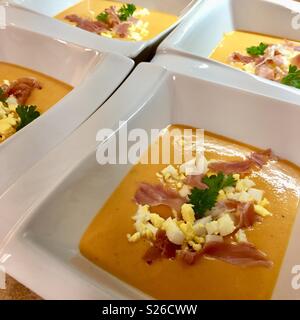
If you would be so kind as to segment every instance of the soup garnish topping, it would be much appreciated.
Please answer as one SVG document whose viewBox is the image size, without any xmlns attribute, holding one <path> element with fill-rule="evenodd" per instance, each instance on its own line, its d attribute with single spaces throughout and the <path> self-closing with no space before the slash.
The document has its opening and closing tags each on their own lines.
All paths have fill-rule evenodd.
<svg viewBox="0 0 300 320">
<path fill-rule="evenodd" d="M 248 242 L 245 230 L 254 227 L 257 222 L 263 222 L 263 218 L 272 216 L 267 207 L 269 203 L 262 190 L 255 188 L 255 182 L 249 178 L 251 171 L 260 169 L 271 160 L 276 160 L 271 150 L 252 152 L 246 159 L 239 161 L 209 161 L 203 156 L 202 166 L 198 168 L 198 173 L 193 175 L 189 174 L 191 167 L 197 165 L 196 157 L 190 161 L 178 166 L 169 165 L 157 174 L 159 182 L 155 184 L 141 183 L 136 192 L 134 199 L 138 207 L 136 213 L 133 217 L 135 232 L 127 235 L 128 241 L 134 243 L 144 238 L 150 245 L 143 259 L 149 264 L 160 258 L 178 258 L 191 265 L 203 256 L 217 259 L 240 266 L 255 266 L 272 267 L 272 262 L 265 255 L 252 244 Z M 172 213 L 169 217 L 163 217 L 152 209 L 160 205 L 170 206 Z"/>
<path fill-rule="evenodd" d="M 11 82 L 5 80 L 0 89 L 0 142 L 2 142 L 12 135 L 17 131 L 21 129 L 40 116 L 40 112 L 36 110 L 38 107 L 31 105 L 26 105 L 26 102 L 34 89 L 42 90 L 42 85 L 34 78 L 28 78 L 24 77 Z"/>
</svg>

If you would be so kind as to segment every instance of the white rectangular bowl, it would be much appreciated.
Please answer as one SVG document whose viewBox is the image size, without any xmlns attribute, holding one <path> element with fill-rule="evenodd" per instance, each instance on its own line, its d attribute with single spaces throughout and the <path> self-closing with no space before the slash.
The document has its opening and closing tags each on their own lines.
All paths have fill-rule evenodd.
<svg viewBox="0 0 300 320">
<path fill-rule="evenodd" d="M 57 0 L 10 0 L 7 2 L 26 8 L 34 13 L 35 12 L 48 16 L 50 18 L 44 20 L 36 25 L 38 28 L 42 28 L 43 32 L 51 36 L 55 35 L 58 32 L 63 35 L 66 40 L 72 42 L 92 48 L 97 50 L 115 52 L 129 57 L 134 58 L 156 46 L 163 38 L 194 10 L 199 7 L 202 0 L 163 0 L 159 1 L 155 0 L 133 0 L 129 2 L 150 9 L 176 15 L 179 17 L 178 21 L 161 33 L 152 39 L 146 41 L 132 42 L 106 38 L 72 26 L 52 18 L 54 16 L 73 5 L 81 1 L 79 0 L 69 0 L 65 1 Z M 16 18 L 17 25 L 22 24 L 22 21 L 20 21 Z M 120 2 L 128 3 L 128 1 L 122 0 L 117 0 Z"/>
<path fill-rule="evenodd" d="M 200 77 L 220 83 L 227 83 L 236 87 L 282 99 L 299 103 L 299 98 L 300 90 L 277 83 L 245 72 L 223 63 L 208 58 L 211 53 L 218 45 L 223 37 L 224 33 L 230 32 L 234 30 L 239 30 L 262 34 L 272 35 L 280 38 L 300 41 L 300 3 L 291 0 L 204 0 L 188 19 L 175 29 L 159 46 L 153 62 L 174 70 L 185 73 L 187 70 Z"/>
<path fill-rule="evenodd" d="M 91 49 L 68 43 L 58 36 L 53 38 L 42 35 L 33 31 L 32 25 L 34 18 L 28 16 L 28 11 L 11 7 L 6 7 L 6 27 L 0 29 L 0 42 L 6 44 L 0 47 L 0 61 L 16 64 L 35 70 L 64 82 L 75 88 L 55 105 L 33 122 L 0 144 L 0 165 L 2 173 L 0 179 L 0 195 L 29 168 L 82 123 L 111 95 L 130 72 L 134 63 L 128 58 L 114 54 L 104 53 Z M 26 29 L 17 28 L 13 22 L 16 15 L 22 20 L 24 26 L 28 24 Z"/>
<path fill-rule="evenodd" d="M 80 254 L 78 247 L 81 236 L 95 215 L 129 170 L 131 165 L 110 165 L 100 166 L 96 160 L 96 132 L 102 128 L 112 128 L 116 135 L 120 127 L 117 119 L 126 120 L 129 130 L 134 128 L 153 129 L 161 129 L 172 123 L 180 123 L 201 128 L 262 148 L 271 147 L 277 155 L 300 165 L 299 139 L 300 131 L 298 120 L 300 116 L 299 106 L 229 87 L 171 72 L 159 66 L 144 63 L 139 65 L 133 73 L 118 90 L 90 119 L 30 170 L 0 198 L 0 260 L 6 268 L 7 272 L 46 299 L 86 299 L 129 298 L 144 299 L 146 295 L 124 283 L 91 263 Z M 300 299 L 300 292 L 291 288 L 292 267 L 299 263 L 298 236 L 300 229 L 300 217 L 298 213 L 273 298 Z M 273 121 L 266 122 L 271 116 Z"/>
</svg>

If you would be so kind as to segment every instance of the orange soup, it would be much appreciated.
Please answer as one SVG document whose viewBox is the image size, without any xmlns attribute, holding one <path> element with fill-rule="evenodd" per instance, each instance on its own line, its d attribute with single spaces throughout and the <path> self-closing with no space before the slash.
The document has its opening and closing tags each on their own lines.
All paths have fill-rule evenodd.
<svg viewBox="0 0 300 320">
<path fill-rule="evenodd" d="M 117 38 L 125 40 L 138 41 L 145 41 L 155 37 L 175 23 L 179 19 L 176 16 L 161 12 L 155 11 L 148 11 L 147 9 L 139 7 L 135 7 L 135 11 L 133 12 L 129 10 L 128 17 L 122 18 L 121 23 L 125 24 L 131 21 L 135 22 L 130 25 L 129 32 L 118 34 L 114 31 L 118 25 L 110 26 L 109 30 L 96 29 L 97 25 L 92 25 L 88 22 L 82 21 L 77 25 L 86 30 L 91 31 L 110 38 Z M 104 11 L 112 6 L 116 7 L 116 12 L 111 13 L 114 15 L 121 15 L 118 11 L 125 3 L 103 0 L 84 0 L 60 13 L 55 17 L 58 19 L 76 25 L 78 18 L 83 19 L 87 19 L 93 21 L 100 21 L 96 18 L 102 13 L 103 14 L 100 22 L 106 22 L 107 16 Z M 65 18 L 71 15 L 76 15 L 77 19 L 71 21 Z M 132 18 L 136 19 L 133 21 Z"/>
<path fill-rule="evenodd" d="M 34 105 L 38 106 L 38 110 L 43 113 L 53 106 L 73 89 L 70 85 L 36 71 L 20 66 L 3 62 L 0 62 L 0 78 L 2 81 L 5 80 L 13 81 L 19 78 L 26 77 L 32 77 L 36 79 L 40 82 L 42 86 L 42 90 L 33 90 L 26 104 L 30 105 Z"/>
<path fill-rule="evenodd" d="M 247 201 L 255 210 L 257 219 L 252 223 L 244 221 L 242 225 L 232 227 L 228 222 L 236 212 L 230 211 L 221 213 L 219 219 L 205 224 L 203 236 L 187 239 L 187 228 L 191 222 L 195 226 L 199 218 L 202 222 L 211 213 L 216 213 L 217 204 L 204 214 L 193 216 L 196 211 L 202 209 L 192 205 L 186 205 L 187 212 L 183 210 L 174 220 L 177 228 L 176 241 L 181 240 L 179 236 L 186 237 L 182 246 L 191 253 L 199 254 L 199 258 L 193 263 L 187 264 L 179 256 L 178 251 L 173 259 L 161 258 L 150 264 L 143 259 L 147 250 L 155 245 L 155 234 L 150 235 L 154 226 L 164 225 L 167 218 L 172 216 L 172 211 L 165 205 L 137 207 L 137 192 L 142 182 L 155 186 L 159 183 L 172 185 L 181 174 L 177 175 L 172 172 L 180 169 L 174 164 L 166 169 L 166 164 L 138 164 L 134 166 L 95 217 L 80 241 L 80 251 L 86 258 L 130 285 L 157 299 L 270 299 L 288 243 L 291 230 L 299 206 L 300 174 L 299 168 L 288 162 L 272 158 L 260 163 L 267 153 L 259 153 L 255 148 L 206 131 L 204 140 L 205 157 L 208 162 L 208 168 L 202 181 L 207 184 L 207 189 L 197 189 L 194 195 L 211 197 L 217 188 L 218 197 L 215 201 L 237 203 L 243 207 Z M 205 241 L 213 238 L 213 245 L 228 243 L 228 238 L 236 244 L 233 248 L 242 247 L 257 248 L 257 253 L 263 264 L 241 265 L 220 259 L 201 255 L 201 250 L 207 250 L 208 245 Z M 212 168 L 221 164 L 228 169 L 234 161 L 236 166 L 241 168 L 240 164 L 251 164 L 251 161 L 256 161 L 256 165 L 248 173 L 230 174 L 214 173 Z M 149 210 L 147 223 L 153 224 L 146 236 L 137 233 L 137 210 L 144 211 Z M 219 184 L 219 190 L 214 184 L 219 177 L 223 178 L 224 190 Z M 168 237 L 176 235 L 166 228 Z M 212 233 L 211 229 L 217 225 L 220 229 Z M 182 126 L 170 126 L 169 130 L 173 128 L 185 128 Z M 186 183 L 186 177 L 180 181 Z M 271 263 L 266 267 L 266 260 Z M 182 251 L 178 246 L 178 242 L 176 248 Z"/>
<path fill-rule="evenodd" d="M 211 59 L 227 64 L 251 74 L 270 80 L 300 89 L 297 72 L 300 68 L 300 43 L 297 42 L 270 36 L 240 31 L 235 31 L 224 34 L 223 39 L 210 55 Z"/>
<path fill-rule="evenodd" d="M 73 89 L 71 86 L 53 78 L 33 70 L 20 66 L 4 62 L 0 62 L 1 95 L 0 114 L 0 143 L 4 141 L 16 132 L 24 127 L 37 118 L 41 114 L 45 112 L 54 105 Z"/>
</svg>

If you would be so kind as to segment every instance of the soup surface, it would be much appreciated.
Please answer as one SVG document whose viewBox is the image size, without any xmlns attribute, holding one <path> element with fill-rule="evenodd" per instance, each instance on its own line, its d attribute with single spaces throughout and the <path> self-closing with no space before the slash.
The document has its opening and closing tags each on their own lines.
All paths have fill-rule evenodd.
<svg viewBox="0 0 300 320">
<path fill-rule="evenodd" d="M 234 67 L 263 78 L 281 83 L 299 89 L 300 87 L 299 79 L 300 61 L 300 46 L 299 42 L 291 41 L 286 39 L 282 39 L 265 35 L 250 33 L 239 31 L 234 31 L 225 34 L 221 42 L 211 53 L 210 58 L 223 63 L 228 64 Z"/>
<path fill-rule="evenodd" d="M 264 190 L 265 196 L 269 201 L 268 209 L 273 215 L 264 219 L 245 231 L 249 242 L 264 252 L 273 263 L 273 268 L 266 268 L 259 266 L 243 267 L 226 263 L 219 260 L 204 258 L 198 259 L 194 265 L 187 265 L 179 259 L 163 259 L 156 261 L 150 265 L 142 259 L 149 246 L 148 240 L 141 240 L 131 244 L 127 239 L 127 233 L 134 233 L 133 222 L 132 218 L 137 210 L 137 206 L 133 199 L 140 182 L 157 183 L 157 173 L 167 166 L 163 164 L 136 164 L 97 214 L 84 234 L 80 242 L 80 251 L 90 261 L 124 281 L 153 297 L 160 299 L 270 299 L 279 272 L 299 203 L 300 179 L 300 172 L 298 168 L 286 161 L 279 160 L 269 162 L 259 170 L 255 170 L 248 176 L 256 183 L 256 188 Z M 229 161 L 240 160 L 255 149 L 232 140 L 207 132 L 205 132 L 205 156 L 207 160 L 211 159 Z M 165 206 L 152 207 L 151 212 L 157 212 L 163 215 L 168 215 L 168 210 Z M 169 128 L 183 128 L 183 126 L 170 126 Z"/>
<path fill-rule="evenodd" d="M 4 62 L 0 62 L 0 78 L 2 83 L 4 79 L 5 80 L 9 80 L 11 82 L 17 79 L 24 77 L 32 77 L 39 81 L 42 86 L 42 90 L 33 90 L 31 94 L 26 102 L 27 105 L 36 105 L 39 112 L 43 113 L 53 106 L 73 89 L 72 86 L 69 85 L 53 78 L 38 72 L 18 65 L 10 64 Z"/>
<path fill-rule="evenodd" d="M 233 31 L 224 34 L 223 38 L 219 44 L 210 55 L 210 58 L 221 62 L 226 64 L 230 64 L 229 57 L 234 51 L 239 52 L 246 54 L 246 48 L 256 45 L 262 42 L 267 44 L 274 43 L 282 43 L 283 39 L 275 37 L 259 34 L 240 31 Z"/>
<path fill-rule="evenodd" d="M 89 18 L 94 21 L 98 15 L 106 9 L 112 6 L 116 6 L 118 10 L 124 3 L 117 2 L 104 0 L 84 0 L 73 6 L 58 14 L 56 18 L 65 22 L 67 22 L 65 18 L 66 16 L 75 14 L 81 17 Z M 143 36 L 141 40 L 148 40 L 155 37 L 173 24 L 178 20 L 178 17 L 166 13 L 155 11 L 150 11 L 150 14 L 143 16 L 138 18 L 143 22 L 148 22 L 148 32 Z M 137 10 L 141 10 L 143 8 L 137 7 Z M 122 39 L 126 40 L 126 37 L 122 38 Z"/>
</svg>

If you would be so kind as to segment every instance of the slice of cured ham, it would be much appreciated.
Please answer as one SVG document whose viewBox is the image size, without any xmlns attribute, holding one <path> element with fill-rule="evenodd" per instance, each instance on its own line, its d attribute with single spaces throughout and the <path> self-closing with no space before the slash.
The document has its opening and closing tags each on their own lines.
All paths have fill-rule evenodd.
<svg viewBox="0 0 300 320">
<path fill-rule="evenodd" d="M 7 85 L 4 89 L 4 94 L 8 97 L 12 95 L 15 97 L 20 105 L 24 105 L 34 89 L 42 89 L 42 85 L 34 78 L 29 78 L 23 77 L 25 78 L 20 78 L 14 81 L 8 86 Z"/>
<path fill-rule="evenodd" d="M 217 259 L 235 265 L 247 267 L 252 266 L 261 266 L 271 268 L 273 264 L 266 256 L 263 252 L 259 251 L 254 245 L 245 242 L 236 244 L 235 243 L 217 242 L 208 242 L 204 247 L 202 252 L 205 256 Z"/>
<path fill-rule="evenodd" d="M 162 205 L 166 205 L 174 209 L 178 212 L 180 212 L 181 207 L 186 201 L 186 199 L 181 197 L 178 193 L 170 189 L 165 187 L 161 184 L 154 185 L 146 183 L 141 183 L 137 191 L 134 198 L 137 203 L 143 205 L 155 206 Z"/>
<path fill-rule="evenodd" d="M 228 161 L 230 162 L 222 161 L 210 162 L 208 166 L 209 169 L 215 172 L 223 172 L 224 174 L 247 173 L 254 167 L 252 166 L 259 166 L 260 168 L 264 165 L 271 159 L 276 159 L 273 154 L 271 149 L 267 149 L 267 150 L 255 152 L 251 153 L 248 159 L 239 161 Z"/>
<path fill-rule="evenodd" d="M 209 163 L 208 168 L 213 171 L 216 172 L 222 172 L 225 174 L 245 173 L 249 172 L 253 164 L 253 163 L 249 158 L 248 160 L 236 161 L 227 162 L 223 161 L 213 162 Z"/>
<path fill-rule="evenodd" d="M 202 180 L 205 175 L 203 174 L 199 175 L 188 175 L 185 180 L 184 182 L 188 185 L 192 187 L 196 187 L 201 190 L 204 190 L 208 188 L 208 187 L 204 182 L 203 184 Z"/>
<path fill-rule="evenodd" d="M 163 258 L 170 259 L 174 259 L 176 256 L 176 251 L 181 248 L 179 247 L 181 246 L 176 245 L 169 241 L 165 231 L 159 230 L 156 235 L 156 239 L 153 244 L 153 246 L 148 249 L 145 254 L 143 258 L 148 264 L 151 264 L 156 260 Z"/>
<path fill-rule="evenodd" d="M 65 17 L 65 19 L 71 22 L 76 24 L 76 26 L 84 30 L 95 33 L 99 34 L 99 33 L 107 31 L 108 29 L 107 25 L 99 21 L 93 21 L 89 19 L 79 17 L 78 15 L 73 14 Z"/>
</svg>

